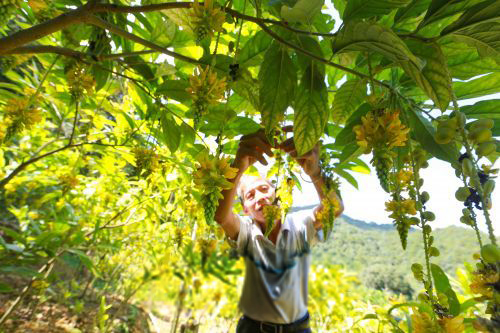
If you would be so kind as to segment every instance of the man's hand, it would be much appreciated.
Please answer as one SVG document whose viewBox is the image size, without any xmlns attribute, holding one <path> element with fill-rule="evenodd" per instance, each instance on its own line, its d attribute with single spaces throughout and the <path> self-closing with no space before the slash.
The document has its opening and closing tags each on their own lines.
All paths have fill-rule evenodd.
<svg viewBox="0 0 500 333">
<path fill-rule="evenodd" d="M 319 149 L 320 148 L 319 143 L 315 145 L 313 149 L 299 157 L 298 158 L 293 138 L 289 138 L 280 144 L 279 148 L 292 156 L 299 164 L 307 175 L 314 181 L 321 175 L 321 170 L 319 164 L 319 158 L 320 154 Z M 293 126 L 287 126 L 283 128 L 283 132 L 289 132 L 293 131 Z"/>
<path fill-rule="evenodd" d="M 271 157 L 273 157 L 272 147 L 267 138 L 263 129 L 248 135 L 242 136 L 240 140 L 238 150 L 234 162 L 234 167 L 238 167 L 240 174 L 244 173 L 247 169 L 257 161 L 258 161 L 264 165 L 268 164 L 264 156 L 266 154 Z"/>
</svg>

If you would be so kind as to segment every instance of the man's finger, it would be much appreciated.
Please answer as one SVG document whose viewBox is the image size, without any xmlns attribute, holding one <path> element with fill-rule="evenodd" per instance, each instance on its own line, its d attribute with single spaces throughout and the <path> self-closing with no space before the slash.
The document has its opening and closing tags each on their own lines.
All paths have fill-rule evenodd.
<svg viewBox="0 0 500 333">
<path fill-rule="evenodd" d="M 268 163 L 266 159 L 264 158 L 263 153 L 251 148 L 247 147 L 240 147 L 240 152 L 245 156 L 252 157 L 254 158 L 264 165 L 268 165 Z"/>
<path fill-rule="evenodd" d="M 280 144 L 279 148 L 285 151 L 286 152 L 291 151 L 289 150 L 295 149 L 294 141 L 293 138 L 289 138 Z"/>
<path fill-rule="evenodd" d="M 273 157 L 274 155 L 269 144 L 258 137 L 249 137 L 242 140 L 240 140 L 239 146 L 242 147 L 246 147 L 266 153 L 268 156 Z"/>
</svg>

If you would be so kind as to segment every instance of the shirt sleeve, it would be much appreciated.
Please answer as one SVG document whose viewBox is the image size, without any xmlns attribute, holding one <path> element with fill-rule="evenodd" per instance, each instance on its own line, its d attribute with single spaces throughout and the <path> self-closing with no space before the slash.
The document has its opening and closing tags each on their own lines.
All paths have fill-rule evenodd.
<svg viewBox="0 0 500 333">
<path fill-rule="evenodd" d="M 251 231 L 252 225 L 251 221 L 248 217 L 244 217 L 239 215 L 236 216 L 239 220 L 240 224 L 240 228 L 238 236 L 236 242 L 236 249 L 239 255 L 245 255 L 251 236 Z"/>
<path fill-rule="evenodd" d="M 325 240 L 323 229 L 316 230 L 314 226 L 315 219 L 314 210 L 315 209 L 311 209 L 304 213 L 302 213 L 306 215 L 303 218 L 303 222 L 305 225 L 305 234 L 306 232 L 305 239 L 309 246 L 313 246 L 319 242 L 324 242 Z"/>
</svg>

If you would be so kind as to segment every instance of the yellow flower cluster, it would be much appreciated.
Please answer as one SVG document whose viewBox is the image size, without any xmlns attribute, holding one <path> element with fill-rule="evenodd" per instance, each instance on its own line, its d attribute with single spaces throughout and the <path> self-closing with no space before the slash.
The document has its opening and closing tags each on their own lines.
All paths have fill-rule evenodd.
<svg viewBox="0 0 500 333">
<path fill-rule="evenodd" d="M 197 158 L 198 165 L 197 169 L 193 176 L 194 183 L 197 185 L 202 186 L 202 191 L 210 191 L 212 188 L 217 187 L 223 189 L 228 189 L 232 188 L 233 184 L 227 180 L 236 177 L 238 169 L 230 166 L 229 157 L 220 158 L 203 153 Z"/>
<path fill-rule="evenodd" d="M 440 325 L 445 333 L 460 333 L 464 332 L 465 328 L 464 324 L 463 323 L 464 319 L 461 315 L 456 317 L 445 317 L 441 319 L 438 320 L 439 325 Z"/>
<path fill-rule="evenodd" d="M 407 199 L 403 200 L 399 200 L 401 201 L 393 200 L 389 201 L 385 203 L 386 209 L 386 211 L 391 212 L 393 213 L 389 215 L 389 216 L 395 219 L 397 219 L 405 215 L 416 215 L 415 201 L 412 199 Z"/>
<path fill-rule="evenodd" d="M 270 233 L 274 227 L 276 221 L 280 219 L 281 217 L 281 209 L 279 206 L 275 205 L 268 205 L 270 206 L 265 206 L 263 209 L 263 214 L 265 219 L 266 225 L 266 229 L 265 236 L 267 237 Z"/>
<path fill-rule="evenodd" d="M 365 153 L 369 153 L 373 149 L 381 147 L 386 147 L 389 149 L 399 146 L 403 146 L 407 140 L 407 133 L 410 131 L 401 122 L 399 118 L 399 111 L 388 111 L 372 110 L 367 115 L 362 117 L 362 124 L 360 125 L 354 126 L 353 130 L 356 135 L 357 144 L 361 147 L 365 149 Z"/>
<path fill-rule="evenodd" d="M 399 186 L 401 189 L 408 188 L 411 186 L 411 183 L 413 179 L 413 172 L 410 170 L 405 170 L 401 169 L 396 175 L 396 182 L 397 180 Z"/>
<path fill-rule="evenodd" d="M 78 179 L 75 175 L 71 174 L 64 174 L 58 177 L 61 182 L 62 185 L 67 188 L 71 188 L 70 189 L 75 187 L 79 184 L 79 180 Z"/>
<path fill-rule="evenodd" d="M 42 112 L 40 108 L 29 105 L 29 99 L 25 98 L 13 98 L 8 100 L 3 110 L 5 115 L 0 131 L 0 142 L 9 137 L 25 129 L 29 129 L 36 123 L 40 122 L 42 119 Z"/>
<path fill-rule="evenodd" d="M 411 315 L 411 320 L 413 328 L 413 333 L 440 333 L 441 331 L 440 327 L 431 317 L 428 313 L 416 311 L 415 313 Z"/>
<path fill-rule="evenodd" d="M 473 277 L 472 282 L 470 286 L 471 291 L 475 294 L 480 294 L 491 299 L 493 296 L 493 285 L 500 280 L 500 273 L 493 271 L 487 271 L 483 272 L 479 271 L 474 273 Z"/>
<path fill-rule="evenodd" d="M 197 42 L 199 42 L 203 39 L 208 36 L 213 37 L 214 32 L 219 32 L 222 30 L 222 26 L 225 20 L 225 13 L 218 8 L 214 8 L 213 0 L 205 0 L 203 5 L 200 5 L 198 0 L 195 0 L 193 4 L 193 10 L 190 14 L 192 21 L 191 21 L 197 38 Z"/>
<path fill-rule="evenodd" d="M 158 159 L 159 161 L 159 156 L 154 150 L 146 148 L 139 147 L 135 147 L 133 150 L 136 166 L 136 171 L 137 175 L 141 175 L 148 176 L 158 168 L 159 164 Z"/>
<path fill-rule="evenodd" d="M 280 201 L 280 206 L 286 214 L 292 206 L 293 202 L 293 189 L 295 185 L 295 181 L 291 178 L 287 178 L 289 179 L 284 180 L 280 187 L 278 189 L 276 194 Z"/>
<path fill-rule="evenodd" d="M 204 70 L 201 66 L 196 69 L 194 74 L 189 79 L 190 86 L 185 90 L 192 95 L 195 114 L 195 128 L 202 115 L 206 114 L 209 106 L 217 104 L 224 96 L 224 92 L 226 88 L 226 82 L 225 78 L 221 79 L 218 79 L 216 74 L 208 65 Z"/>
<path fill-rule="evenodd" d="M 87 73 L 86 68 L 80 65 L 76 64 L 70 68 L 66 74 L 67 80 L 69 86 L 70 92 L 74 99 L 78 99 L 82 97 L 85 92 L 89 95 L 93 95 L 95 88 L 96 82 L 93 76 Z"/>
</svg>

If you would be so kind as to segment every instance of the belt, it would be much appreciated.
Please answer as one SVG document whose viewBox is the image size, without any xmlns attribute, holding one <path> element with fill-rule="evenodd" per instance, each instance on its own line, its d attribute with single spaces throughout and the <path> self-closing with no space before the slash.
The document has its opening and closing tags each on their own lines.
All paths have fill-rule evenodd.
<svg viewBox="0 0 500 333">
<path fill-rule="evenodd" d="M 309 312 L 304 317 L 292 323 L 286 324 L 278 324 L 258 321 L 250 318 L 246 316 L 243 316 L 244 320 L 251 325 L 254 329 L 258 329 L 257 333 L 258 332 L 263 333 L 298 333 L 303 331 L 309 329 Z"/>
</svg>

